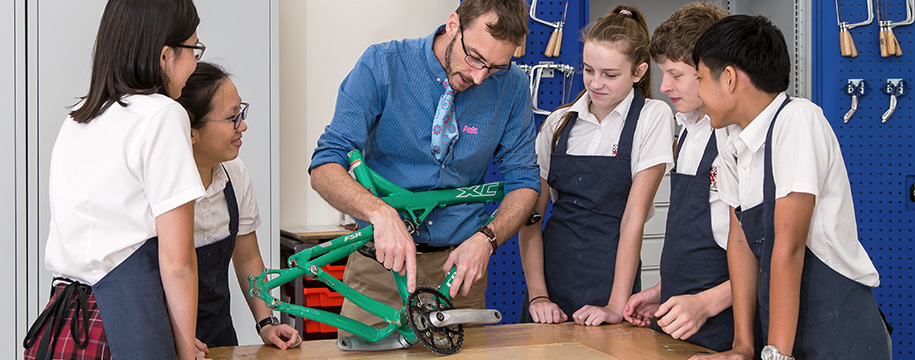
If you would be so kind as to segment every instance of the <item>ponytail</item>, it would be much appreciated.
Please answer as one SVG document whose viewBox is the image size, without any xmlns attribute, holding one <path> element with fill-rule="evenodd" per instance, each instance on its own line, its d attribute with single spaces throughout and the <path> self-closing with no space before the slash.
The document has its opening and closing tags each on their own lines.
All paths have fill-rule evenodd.
<svg viewBox="0 0 915 360">
<path fill-rule="evenodd" d="M 645 63 L 650 65 L 649 34 L 646 20 L 643 15 L 636 7 L 624 5 L 618 5 L 611 11 L 589 25 L 583 37 L 583 42 L 609 42 L 618 45 L 621 52 L 626 55 L 633 65 L 632 72 L 634 76 L 639 64 Z M 640 89 L 646 98 L 651 98 L 651 66 L 634 86 Z"/>
</svg>

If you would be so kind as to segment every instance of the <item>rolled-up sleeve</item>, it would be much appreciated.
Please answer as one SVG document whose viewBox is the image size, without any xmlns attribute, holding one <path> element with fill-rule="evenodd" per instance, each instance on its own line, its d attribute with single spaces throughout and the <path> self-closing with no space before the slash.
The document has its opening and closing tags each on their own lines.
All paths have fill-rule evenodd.
<svg viewBox="0 0 915 360">
<path fill-rule="evenodd" d="M 512 105 L 511 118 L 508 122 L 493 159 L 500 163 L 499 169 L 505 178 L 505 194 L 520 188 L 530 188 L 540 193 L 539 169 L 535 147 L 535 141 L 536 135 L 530 95 L 527 90 L 526 84 L 519 84 L 516 88 L 518 93 Z"/>
<path fill-rule="evenodd" d="M 317 146 L 314 152 L 308 169 L 309 173 L 314 168 L 329 163 L 338 163 L 345 168 L 349 167 L 347 155 L 349 151 L 363 148 L 367 140 L 369 131 L 383 110 L 383 99 L 384 95 L 378 83 L 378 78 L 384 78 L 382 74 L 376 77 L 376 72 L 384 72 L 385 68 L 378 65 L 376 45 L 367 49 L 360 58 L 353 69 L 342 82 L 339 89 L 334 114 L 332 120 L 318 140 Z"/>
</svg>

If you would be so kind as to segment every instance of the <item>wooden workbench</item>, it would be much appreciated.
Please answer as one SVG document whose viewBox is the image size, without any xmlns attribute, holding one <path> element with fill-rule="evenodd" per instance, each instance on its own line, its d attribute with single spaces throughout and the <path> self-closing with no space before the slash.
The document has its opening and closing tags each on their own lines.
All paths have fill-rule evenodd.
<svg viewBox="0 0 915 360">
<path fill-rule="evenodd" d="M 649 329 L 636 327 L 627 323 L 594 327 L 581 326 L 568 322 L 563 324 L 552 325 L 532 324 L 500 325 L 483 327 L 465 328 L 463 347 L 447 359 L 542 359 L 546 360 L 569 359 L 589 359 L 600 358 L 624 360 L 637 359 L 655 360 L 686 359 L 695 354 L 706 354 L 712 352 L 701 347 L 677 340 Z M 300 348 L 283 351 L 271 346 L 256 345 L 233 347 L 212 348 L 208 357 L 215 360 L 228 359 L 268 359 L 273 360 L 296 359 L 444 359 L 418 343 L 409 349 L 374 352 L 345 352 L 336 349 L 335 340 L 304 341 Z"/>
</svg>

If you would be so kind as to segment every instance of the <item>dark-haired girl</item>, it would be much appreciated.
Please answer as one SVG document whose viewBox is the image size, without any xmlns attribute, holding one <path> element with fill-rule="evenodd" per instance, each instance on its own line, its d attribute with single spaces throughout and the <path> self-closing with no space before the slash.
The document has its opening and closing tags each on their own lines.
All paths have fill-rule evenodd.
<svg viewBox="0 0 915 360">
<path fill-rule="evenodd" d="M 242 133 L 247 130 L 246 118 L 249 104 L 242 102 L 236 87 L 226 71 L 213 64 L 201 62 L 188 80 L 181 97 L 177 101 L 187 109 L 190 119 L 190 131 L 194 157 L 199 174 L 207 194 L 196 202 L 194 210 L 194 242 L 197 254 L 199 278 L 199 299 L 196 334 L 198 350 L 205 354 L 210 347 L 239 345 L 231 316 L 228 277 L 228 267 L 231 259 L 241 291 L 246 294 L 249 288 L 247 276 L 260 274 L 264 268 L 255 231 L 261 223 L 253 186 L 247 168 L 238 156 L 242 141 Z M 248 306 L 256 322 L 256 329 L 263 342 L 284 349 L 298 346 L 302 342 L 298 332 L 287 324 L 280 324 L 260 299 L 246 297 Z"/>
<path fill-rule="evenodd" d="M 619 6 L 590 25 L 584 37 L 583 60 L 583 81 L 586 88 L 572 104 L 556 110 L 546 120 L 537 139 L 538 162 L 541 169 L 542 191 L 535 208 L 541 215 L 552 198 L 554 211 L 542 231 L 540 224 L 524 227 L 520 233 L 520 243 L 528 290 L 522 320 L 544 323 L 558 323 L 571 319 L 582 326 L 622 322 L 622 311 L 630 295 L 640 290 L 639 259 L 644 223 L 653 210 L 652 202 L 666 168 L 672 164 L 672 113 L 664 102 L 650 99 L 649 37 L 644 18 L 635 7 Z"/>
<path fill-rule="evenodd" d="M 64 121 L 51 154 L 49 174 L 50 225 L 45 262 L 54 279 L 50 302 L 29 330 L 24 343 L 26 359 L 71 358 L 188 359 L 195 358 L 194 331 L 196 325 L 197 271 L 193 242 L 193 202 L 204 194 L 192 154 L 189 123 L 186 111 L 175 101 L 204 51 L 195 34 L 199 19 L 192 0 L 110 0 L 105 8 L 96 39 L 89 90 Z"/>
</svg>

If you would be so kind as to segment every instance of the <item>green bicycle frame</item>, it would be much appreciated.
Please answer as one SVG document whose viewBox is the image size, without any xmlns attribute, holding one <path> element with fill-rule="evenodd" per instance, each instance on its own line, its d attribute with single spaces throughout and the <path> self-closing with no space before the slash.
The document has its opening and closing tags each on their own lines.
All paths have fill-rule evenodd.
<svg viewBox="0 0 915 360">
<path fill-rule="evenodd" d="M 321 267 L 347 257 L 373 239 L 373 226 L 368 226 L 364 228 L 304 250 L 289 257 L 287 269 L 265 269 L 259 276 L 249 276 L 250 289 L 248 296 L 263 300 L 268 308 L 333 326 L 375 343 L 396 332 L 400 334 L 411 344 L 419 342 L 407 319 L 405 307 L 395 308 L 362 294 L 325 272 Z M 400 187 L 379 175 L 363 163 L 361 151 L 353 150 L 348 155 L 351 169 L 357 181 L 368 190 L 383 200 L 415 225 L 422 223 L 433 209 L 455 204 L 478 202 L 489 203 L 504 198 L 504 182 L 496 182 L 460 188 L 428 191 L 414 193 Z M 388 325 L 382 328 L 376 328 L 348 317 L 314 308 L 283 302 L 270 295 L 270 291 L 303 276 L 319 280 L 364 310 L 383 319 Z M 392 271 L 401 300 L 405 305 L 409 295 L 405 277 Z M 448 299 L 456 268 L 452 268 L 438 289 Z"/>
</svg>

